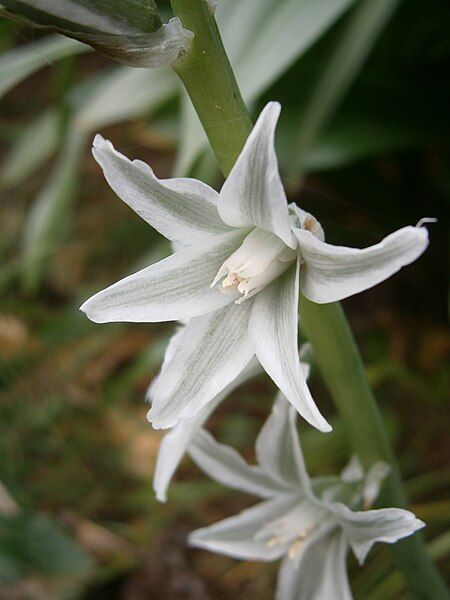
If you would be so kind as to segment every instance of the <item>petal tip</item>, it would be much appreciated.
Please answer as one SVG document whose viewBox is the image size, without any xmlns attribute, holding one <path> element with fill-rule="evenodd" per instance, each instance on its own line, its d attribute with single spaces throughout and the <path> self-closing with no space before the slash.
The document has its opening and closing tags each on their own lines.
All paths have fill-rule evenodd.
<svg viewBox="0 0 450 600">
<path fill-rule="evenodd" d="M 281 107 L 282 109 L 280 102 L 276 101 L 269 101 L 263 110 L 263 112 L 272 112 L 276 113 L 277 118 L 281 112 Z"/>
<path fill-rule="evenodd" d="M 327 422 L 321 426 L 320 431 L 324 433 L 329 433 L 333 431 L 333 427 Z"/>
<path fill-rule="evenodd" d="M 107 144 L 107 140 L 100 134 L 98 133 L 94 136 L 93 143 L 93 148 L 96 148 L 104 146 Z"/>
<path fill-rule="evenodd" d="M 163 504 L 167 502 L 167 495 L 166 491 L 161 489 L 158 485 L 154 484 L 153 489 L 155 493 L 156 500 L 161 503 Z"/>
</svg>

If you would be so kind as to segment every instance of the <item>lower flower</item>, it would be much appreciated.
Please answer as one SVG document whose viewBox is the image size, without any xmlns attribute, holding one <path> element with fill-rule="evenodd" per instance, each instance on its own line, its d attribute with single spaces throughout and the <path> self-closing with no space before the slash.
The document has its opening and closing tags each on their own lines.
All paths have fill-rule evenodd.
<svg viewBox="0 0 450 600">
<path fill-rule="evenodd" d="M 190 545 L 241 559 L 269 561 L 282 559 L 275 596 L 280 600 L 350 600 L 352 596 L 346 569 L 347 552 L 351 549 L 361 565 L 376 541 L 393 543 L 413 533 L 425 525 L 410 512 L 395 508 L 373 510 L 369 508 L 377 497 L 383 480 L 390 471 L 385 463 L 375 463 L 365 475 L 356 457 L 352 459 L 339 477 L 321 477 L 310 479 L 306 471 L 296 428 L 296 413 L 280 393 L 271 414 L 260 432 L 256 444 L 257 465 L 251 467 L 231 448 L 217 443 L 207 431 L 201 430 L 190 444 L 188 451 L 199 467 L 215 480 L 263 499 L 259 504 L 223 521 L 192 533 L 189 538 Z"/>
</svg>

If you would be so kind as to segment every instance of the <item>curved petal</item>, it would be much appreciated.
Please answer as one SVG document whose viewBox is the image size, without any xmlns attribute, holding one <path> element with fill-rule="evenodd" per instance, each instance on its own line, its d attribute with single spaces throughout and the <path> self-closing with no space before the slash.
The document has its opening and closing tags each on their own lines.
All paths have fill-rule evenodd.
<svg viewBox="0 0 450 600">
<path fill-rule="evenodd" d="M 219 212 L 224 222 L 233 227 L 247 227 L 253 225 L 275 234 L 283 240 L 290 248 L 295 248 L 296 244 L 290 230 L 287 200 L 278 170 L 278 165 L 274 147 L 274 140 L 275 130 L 281 108 L 278 102 L 269 102 L 261 113 L 240 154 L 221 190 L 218 205 Z"/>
<path fill-rule="evenodd" d="M 352 595 L 348 579 L 346 563 L 346 558 L 348 547 L 345 538 L 341 532 L 336 532 L 332 534 L 311 542 L 303 548 L 302 556 L 299 562 L 287 556 L 283 561 L 278 577 L 276 595 L 276 600 L 352 600 Z"/>
<path fill-rule="evenodd" d="M 211 290 L 210 284 L 224 260 L 232 253 L 242 240 L 241 232 L 232 231 L 224 234 L 217 235 L 188 247 L 136 273 L 125 278 L 94 295 L 80 307 L 92 321 L 100 323 L 118 321 L 145 322 L 157 322 L 193 318 L 214 311 L 232 302 L 239 294 L 225 294 L 216 288 Z"/>
<path fill-rule="evenodd" d="M 273 499 L 267 500 L 243 511 L 239 514 L 221 521 L 211 526 L 194 531 L 188 538 L 189 545 L 236 558 L 247 560 L 256 560 L 267 561 L 276 560 L 284 554 L 286 546 L 282 544 L 273 545 L 262 539 L 258 539 L 257 534 L 267 523 L 278 518 L 295 505 L 298 500 L 295 496 L 279 496 Z"/>
<path fill-rule="evenodd" d="M 366 475 L 364 481 L 362 492 L 363 499 L 365 508 L 368 508 L 372 507 L 379 495 L 380 490 L 383 483 L 390 473 L 391 471 L 391 466 L 382 461 L 377 461 L 371 466 Z"/>
<path fill-rule="evenodd" d="M 184 178 L 159 180 L 147 164 L 139 160 L 131 161 L 119 152 L 115 150 L 111 142 L 104 139 L 100 135 L 96 135 L 92 150 L 94 157 L 103 170 L 106 179 L 116 194 L 140 216 L 159 232 L 170 240 L 180 242 L 188 245 L 211 235 L 231 230 L 221 220 L 217 210 L 218 193 L 207 185 L 193 179 Z"/>
<path fill-rule="evenodd" d="M 251 299 L 240 305 L 233 304 L 205 316 L 192 319 L 188 324 L 172 359 L 162 370 L 150 387 L 149 396 L 152 401 L 152 406 L 147 417 L 153 424 L 154 428 L 168 428 L 176 424 L 179 420 L 192 418 L 211 400 L 242 372 L 255 353 L 247 331 L 247 325 L 253 300 Z"/>
<path fill-rule="evenodd" d="M 364 477 L 364 471 L 358 456 L 357 455 L 353 455 L 342 471 L 340 475 L 341 480 L 346 483 L 355 483 L 361 481 Z"/>
<path fill-rule="evenodd" d="M 234 448 L 217 442 L 211 434 L 204 429 L 200 429 L 189 446 L 188 452 L 198 467 L 204 471 L 209 477 L 230 488 L 239 490 L 258 497 L 269 498 L 277 494 L 280 490 L 278 486 L 274 487 L 270 477 L 265 474 L 259 466 L 249 465 Z"/>
<path fill-rule="evenodd" d="M 312 494 L 310 478 L 307 473 L 299 441 L 296 425 L 297 412 L 280 392 L 276 398 L 270 415 L 258 435 L 256 443 L 256 454 L 258 463 L 266 474 L 276 481 L 286 486 L 293 486 L 308 495 Z"/>
<path fill-rule="evenodd" d="M 286 397 L 300 414 L 304 418 L 312 425 L 321 431 L 330 431 L 331 427 L 322 416 L 314 402 L 307 386 L 305 377 L 300 364 L 297 341 L 298 331 L 298 264 L 294 265 L 267 287 L 256 295 L 249 324 L 249 333 L 254 345 L 256 355 L 263 367 Z"/>
<path fill-rule="evenodd" d="M 170 431 L 164 436 L 159 449 L 153 482 L 153 486 L 157 499 L 161 502 L 165 502 L 167 498 L 167 491 L 171 480 L 191 441 L 218 405 L 237 387 L 263 370 L 259 362 L 254 357 L 241 374 L 235 379 L 201 410 L 196 416 L 191 419 L 181 421 Z"/>
<path fill-rule="evenodd" d="M 361 565 L 365 560 L 366 556 L 375 542 L 379 541 L 387 543 L 393 543 L 412 534 L 426 525 L 416 518 L 414 514 L 404 509 L 392 508 L 354 512 L 341 503 L 334 503 L 329 505 L 329 509 L 332 511 L 343 529 L 347 539 Z"/>
<path fill-rule="evenodd" d="M 317 303 L 328 303 L 343 299 L 375 286 L 418 258 L 428 246 L 428 233 L 426 228 L 407 226 L 391 234 L 378 244 L 364 249 L 358 249 L 331 245 L 319 240 L 310 231 L 292 228 L 300 244 L 300 253 L 304 261 L 301 274 L 301 291 L 309 299 Z"/>
</svg>

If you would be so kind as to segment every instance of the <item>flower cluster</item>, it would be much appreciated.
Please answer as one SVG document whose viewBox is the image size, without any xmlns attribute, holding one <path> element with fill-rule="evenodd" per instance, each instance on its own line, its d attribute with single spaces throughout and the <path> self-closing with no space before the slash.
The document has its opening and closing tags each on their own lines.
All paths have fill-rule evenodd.
<svg viewBox="0 0 450 600">
<path fill-rule="evenodd" d="M 289 204 L 280 178 L 274 146 L 275 130 L 280 111 L 279 103 L 270 102 L 262 112 L 220 193 L 199 181 L 187 178 L 159 180 L 148 165 L 138 160 L 130 161 L 99 135 L 94 140 L 93 153 L 113 191 L 139 215 L 172 242 L 173 252 L 169 257 L 123 279 L 88 299 L 81 308 L 94 322 L 128 321 L 137 322 L 179 321 L 183 322 L 169 344 L 161 371 L 148 390 L 151 407 L 148 417 L 155 428 L 173 428 L 163 440 L 153 483 L 159 500 L 164 501 L 171 478 L 186 449 L 206 473 L 226 484 L 267 499 L 260 505 L 226 521 L 192 534 L 190 543 L 238 557 L 268 560 L 284 557 L 279 583 L 279 598 L 297 597 L 301 586 L 303 598 L 351 597 L 343 563 L 349 546 L 362 562 L 375 540 L 394 542 L 424 525 L 408 512 L 396 509 L 360 511 L 373 503 L 386 469 L 378 463 L 365 476 L 354 461 L 338 479 L 308 480 L 294 426 L 297 412 L 322 433 L 332 429 L 317 407 L 306 383 L 308 369 L 298 351 L 299 293 L 318 304 L 341 300 L 378 284 L 420 256 L 428 245 L 428 231 L 421 226 L 401 228 L 370 248 L 358 249 L 328 244 L 318 220 L 294 204 Z M 214 409 L 233 388 L 259 371 L 267 372 L 281 392 L 256 444 L 259 466 L 248 466 L 232 449 L 221 447 L 201 427 Z"/>
</svg>

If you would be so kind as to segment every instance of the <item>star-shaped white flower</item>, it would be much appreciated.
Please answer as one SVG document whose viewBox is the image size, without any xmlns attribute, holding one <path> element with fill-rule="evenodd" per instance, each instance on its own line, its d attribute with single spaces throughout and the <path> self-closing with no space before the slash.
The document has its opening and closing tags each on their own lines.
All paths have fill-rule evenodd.
<svg viewBox="0 0 450 600">
<path fill-rule="evenodd" d="M 244 560 L 283 561 L 279 572 L 276 597 L 280 600 L 348 600 L 352 598 L 346 570 L 346 557 L 350 547 L 361 565 L 374 543 L 378 541 L 392 543 L 413 533 L 425 525 L 410 512 L 396 508 L 369 510 L 379 493 L 380 485 L 390 469 L 383 463 L 375 463 L 365 476 L 358 461 L 353 458 L 339 477 L 321 477 L 310 479 L 306 471 L 296 428 L 296 412 L 280 393 L 276 400 L 271 414 L 260 432 L 256 444 L 257 465 L 249 466 L 234 449 L 217 443 L 209 433 L 202 428 L 187 450 L 198 466 L 212 478 L 230 487 L 264 499 L 260 503 L 218 523 L 192 533 L 189 538 L 190 545 Z"/>
<path fill-rule="evenodd" d="M 183 335 L 177 339 L 172 356 L 148 391 L 152 403 L 149 418 L 155 428 L 170 428 L 181 419 L 192 418 L 241 373 L 255 355 L 265 370 L 300 414 L 310 423 L 323 432 L 331 429 L 313 401 L 300 367 L 297 343 L 299 290 L 313 302 L 326 303 L 342 299 L 362 291 L 382 281 L 417 258 L 428 245 L 428 233 L 424 227 L 405 227 L 388 236 L 380 243 L 362 250 L 325 244 L 322 228 L 315 218 L 294 205 L 289 205 L 280 179 L 274 145 L 275 128 L 280 111 L 279 103 L 270 102 L 262 112 L 220 193 L 197 180 L 185 178 L 158 180 L 149 166 L 138 160 L 131 162 L 100 136 L 95 137 L 93 153 L 113 190 L 146 221 L 173 242 L 175 250 L 173 255 L 124 279 L 93 296 L 80 307 L 94 322 L 129 321 L 154 322 L 176 320 L 188 321 Z"/>
</svg>

